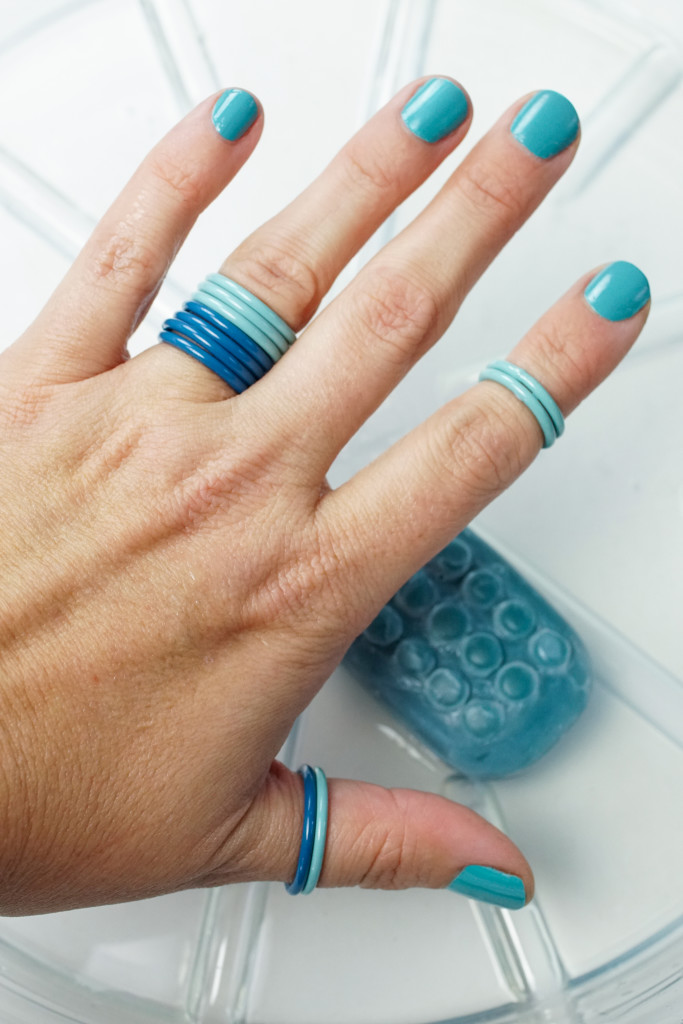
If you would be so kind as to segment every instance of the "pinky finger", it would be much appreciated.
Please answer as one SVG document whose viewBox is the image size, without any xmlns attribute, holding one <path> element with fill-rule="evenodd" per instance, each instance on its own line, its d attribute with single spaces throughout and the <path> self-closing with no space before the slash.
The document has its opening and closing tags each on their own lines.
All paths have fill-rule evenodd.
<svg viewBox="0 0 683 1024">
<path fill-rule="evenodd" d="M 263 122 L 261 108 L 251 94 L 237 88 L 206 100 L 175 126 L 151 151 L 95 229 L 67 275 L 33 325 L 7 353 L 31 369 L 32 374 L 50 382 L 59 383 L 83 379 L 116 366 L 125 358 L 126 341 L 144 316 L 176 254 L 199 214 L 216 198 L 250 156 L 260 136 Z"/>
</svg>

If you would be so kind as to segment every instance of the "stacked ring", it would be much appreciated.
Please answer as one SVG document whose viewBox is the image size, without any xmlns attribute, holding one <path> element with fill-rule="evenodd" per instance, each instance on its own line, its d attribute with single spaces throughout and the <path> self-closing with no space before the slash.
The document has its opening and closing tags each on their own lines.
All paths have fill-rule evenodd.
<svg viewBox="0 0 683 1024">
<path fill-rule="evenodd" d="M 505 360 L 497 360 L 487 366 L 479 375 L 479 381 L 490 380 L 500 384 L 508 389 L 526 406 L 536 419 L 544 437 L 544 448 L 550 447 L 564 432 L 564 418 L 557 404 L 548 392 L 533 376 L 523 369 Z"/>
<path fill-rule="evenodd" d="M 294 332 L 281 317 L 280 317 L 269 307 L 245 288 L 232 280 L 220 274 L 209 274 L 207 280 L 215 282 L 224 288 L 228 288 L 236 297 L 241 299 L 253 310 L 259 313 L 277 329 L 288 344 L 292 344 L 296 337 Z"/>
<path fill-rule="evenodd" d="M 219 274 L 210 274 L 180 312 L 164 322 L 159 339 L 187 353 L 211 369 L 239 394 L 261 378 L 288 349 L 296 337 L 293 331 L 273 310 L 242 286 Z"/>
<path fill-rule="evenodd" d="M 253 357 L 260 365 L 264 374 L 274 365 L 274 360 L 257 344 L 246 334 L 237 327 L 222 318 L 207 306 L 190 300 L 186 303 L 185 308 L 188 313 L 193 313 L 199 316 L 202 321 L 233 340 L 239 347 Z"/>
<path fill-rule="evenodd" d="M 321 873 L 326 841 L 328 813 L 328 797 L 326 777 L 322 769 L 303 765 L 299 770 L 304 782 L 304 814 L 299 855 L 295 876 L 292 882 L 285 885 L 287 892 L 292 895 L 302 894 L 310 894 L 316 886 Z"/>
</svg>

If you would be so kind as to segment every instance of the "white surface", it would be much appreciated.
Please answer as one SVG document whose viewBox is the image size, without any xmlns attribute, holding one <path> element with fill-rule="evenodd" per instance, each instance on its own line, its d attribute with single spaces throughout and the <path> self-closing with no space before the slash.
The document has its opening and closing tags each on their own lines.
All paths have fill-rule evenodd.
<svg viewBox="0 0 683 1024">
<path fill-rule="evenodd" d="M 6 293 L 1 346 L 26 325 L 63 272 L 86 233 L 147 149 L 189 106 L 214 88 L 238 84 L 256 91 L 267 110 L 265 135 L 248 165 L 199 223 L 177 261 L 151 322 L 135 347 L 153 343 L 153 322 L 250 230 L 294 197 L 360 123 L 371 91 L 376 105 L 413 74 L 447 72 L 462 80 L 474 98 L 475 122 L 464 152 L 517 95 L 542 86 L 567 92 L 584 122 L 582 149 L 567 178 L 476 287 L 453 328 L 347 449 L 333 472 L 339 481 L 473 379 L 474 368 L 507 349 L 545 307 L 588 267 L 617 257 L 638 261 L 651 278 L 655 308 L 646 334 L 624 367 L 573 416 L 562 442 L 480 518 L 491 534 L 620 629 L 645 653 L 683 678 L 680 609 L 683 605 L 683 426 L 678 397 L 683 371 L 681 266 L 683 262 L 683 91 L 680 87 L 683 13 L 677 1 L 455 0 L 439 3 L 423 56 L 416 27 L 432 5 L 348 1 L 342 6 L 307 0 L 193 0 L 198 36 L 183 0 L 92 0 L 82 3 L 0 1 L 0 87 L 8 100 L 0 112 L 0 270 Z M 93 1023 L 183 1019 L 185 1010 L 213 1024 L 247 1019 L 253 1024 L 383 1024 L 462 1015 L 526 999 L 525 989 L 558 995 L 566 973 L 575 978 L 642 942 L 681 913 L 680 859 L 683 768 L 680 748 L 650 721 L 666 717 L 673 685 L 646 659 L 610 654 L 614 639 L 597 626 L 592 641 L 611 680 L 567 739 L 530 773 L 491 787 L 450 782 L 442 768 L 402 739 L 384 713 L 339 671 L 311 707 L 298 739 L 296 757 L 323 763 L 329 772 L 439 791 L 472 804 L 509 829 L 537 870 L 538 908 L 513 915 L 477 911 L 450 893 L 319 892 L 307 900 L 287 900 L 280 888 L 185 894 L 147 903 L 0 923 L 0 937 L 34 958 L 20 961 L 0 945 L 5 982 L 35 989 L 46 1004 L 73 1007 L 73 1017 Z M 390 224 L 395 231 L 418 210 L 456 162 L 453 157 Z M 380 24 L 386 12 L 402 13 L 385 65 L 375 69 Z M 168 47 L 159 49 L 150 30 L 150 10 L 168 30 Z M 53 1021 L 44 1007 L 24 1019 Z M 302 962 L 311 970 L 308 987 L 301 986 Z M 25 31 L 40 16 L 41 31 Z"/>
</svg>

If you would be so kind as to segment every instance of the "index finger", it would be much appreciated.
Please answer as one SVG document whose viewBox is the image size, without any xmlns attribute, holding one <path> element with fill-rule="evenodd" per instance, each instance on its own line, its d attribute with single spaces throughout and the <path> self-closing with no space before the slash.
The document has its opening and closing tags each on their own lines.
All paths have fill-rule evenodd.
<svg viewBox="0 0 683 1024">
<path fill-rule="evenodd" d="M 344 525 L 342 556 L 352 565 L 347 579 L 351 593 L 374 592 L 378 603 L 375 611 L 419 568 L 431 558 L 528 467 L 541 448 L 543 436 L 534 415 L 509 391 L 492 381 L 482 381 L 446 405 L 325 500 L 321 509 L 326 523 L 334 532 L 336 522 Z M 650 292 L 646 276 L 630 263 L 617 262 L 583 277 L 531 330 L 510 354 L 510 361 L 531 373 L 547 390 L 566 416 L 620 363 L 637 338 L 648 316 Z"/>
</svg>

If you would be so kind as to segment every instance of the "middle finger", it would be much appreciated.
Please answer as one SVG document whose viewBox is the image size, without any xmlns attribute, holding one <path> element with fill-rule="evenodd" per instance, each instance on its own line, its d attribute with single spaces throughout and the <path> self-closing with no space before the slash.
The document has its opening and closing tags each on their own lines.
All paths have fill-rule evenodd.
<svg viewBox="0 0 683 1024">
<path fill-rule="evenodd" d="M 306 455 L 305 471 L 314 479 L 324 475 L 338 452 L 423 353 L 442 335 L 472 285 L 569 166 L 578 145 L 579 121 L 572 104 L 559 94 L 545 91 L 517 102 L 475 147 L 424 211 L 374 257 L 349 286 L 325 309 L 297 343 L 293 351 L 253 396 L 280 419 L 280 441 L 292 439 Z"/>
</svg>

